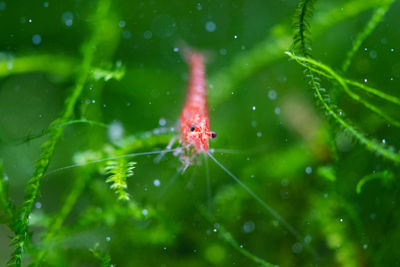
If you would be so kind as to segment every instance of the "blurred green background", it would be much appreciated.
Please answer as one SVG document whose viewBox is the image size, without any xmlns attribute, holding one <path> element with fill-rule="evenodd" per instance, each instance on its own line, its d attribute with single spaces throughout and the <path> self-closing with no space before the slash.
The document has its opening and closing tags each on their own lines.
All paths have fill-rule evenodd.
<svg viewBox="0 0 400 267">
<path fill-rule="evenodd" d="M 134 175 L 127 179 L 130 202 L 120 201 L 107 182 L 103 164 L 91 164 L 50 174 L 41 180 L 39 197 L 35 200 L 29 223 L 33 236 L 24 249 L 22 266 L 38 262 L 38 255 L 42 255 L 40 266 L 100 266 L 102 259 L 106 266 L 258 266 L 270 263 L 281 266 L 399 266 L 400 262 L 397 246 L 400 236 L 398 164 L 381 157 L 358 142 L 350 133 L 330 120 L 317 102 L 301 67 L 283 53 L 289 49 L 295 30 L 293 26 L 298 0 L 263 1 L 259 0 L 185 1 L 77 1 L 2 1 L 0 6 L 0 154 L 11 200 L 18 208 L 23 204 L 25 188 L 35 169 L 50 123 L 59 117 L 68 96 L 81 84 L 82 91 L 68 120 L 88 120 L 104 123 L 105 127 L 87 123 L 66 125 L 51 157 L 49 171 L 72 164 L 77 158 L 96 159 L 119 154 L 164 149 L 173 133 L 158 135 L 154 129 L 175 127 L 184 101 L 188 71 L 180 52 L 184 44 L 206 53 L 211 127 L 219 136 L 209 144 L 218 151 L 213 155 L 297 230 L 300 237 L 296 238 L 252 196 L 236 183 L 213 162 L 208 160 L 211 190 L 207 190 L 207 167 L 202 157 L 182 175 L 177 172 L 181 164 L 178 157 L 167 155 L 156 165 L 153 156 L 135 157 Z M 312 56 L 339 71 L 353 44 L 376 10 L 388 1 L 317 1 L 311 18 Z M 344 76 L 399 97 L 400 61 L 400 3 L 395 1 L 383 19 L 356 52 L 350 68 Z M 335 84 L 325 80 L 320 82 L 332 97 L 332 104 L 341 108 L 348 118 L 368 138 L 400 148 L 399 130 L 338 90 Z M 3 218 L 0 227 L 0 265 L 5 266 L 13 250 L 10 238 L 14 235 Z M 398 118 L 400 108 L 371 98 L 386 113 Z"/>
</svg>

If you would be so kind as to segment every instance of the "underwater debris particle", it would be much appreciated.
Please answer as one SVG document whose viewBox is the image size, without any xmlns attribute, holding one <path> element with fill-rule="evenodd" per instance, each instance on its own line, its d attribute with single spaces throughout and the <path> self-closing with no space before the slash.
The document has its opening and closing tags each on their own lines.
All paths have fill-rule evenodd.
<svg viewBox="0 0 400 267">
<path fill-rule="evenodd" d="M 207 23 L 206 21 L 205 27 L 206 31 L 210 32 L 214 32 L 216 29 L 216 24 L 212 21 L 208 21 Z"/>
<path fill-rule="evenodd" d="M 152 38 L 152 32 L 150 31 L 145 31 L 144 34 L 144 38 L 147 39 L 147 40 Z"/>
<path fill-rule="evenodd" d="M 35 45 L 39 45 L 41 43 L 42 39 L 40 35 L 39 34 L 35 34 L 32 38 L 32 43 Z"/>
<path fill-rule="evenodd" d="M 166 119 L 164 118 L 160 118 L 159 123 L 160 126 L 165 126 L 166 124 Z"/>
<path fill-rule="evenodd" d="M 242 228 L 244 233 L 250 233 L 254 231 L 255 227 L 255 225 L 253 221 L 248 221 L 244 223 L 243 228 Z"/>
<path fill-rule="evenodd" d="M 312 169 L 309 165 L 308 167 L 306 167 L 305 171 L 307 174 L 311 174 L 312 173 Z"/>
<path fill-rule="evenodd" d="M 73 19 L 74 17 L 72 12 L 67 11 L 62 14 L 62 21 L 67 27 L 71 27 L 73 24 Z"/>
<path fill-rule="evenodd" d="M 271 100 L 275 100 L 277 97 L 277 92 L 274 90 L 269 90 L 268 93 L 268 98 Z"/>
<path fill-rule="evenodd" d="M 298 242 L 296 243 L 292 246 L 292 249 L 293 253 L 298 254 L 302 252 L 302 249 L 303 247 L 301 243 Z"/>
<path fill-rule="evenodd" d="M 121 22 L 120 20 L 118 24 L 120 28 L 124 28 L 126 26 L 126 22 L 123 20 L 121 20 Z"/>
</svg>

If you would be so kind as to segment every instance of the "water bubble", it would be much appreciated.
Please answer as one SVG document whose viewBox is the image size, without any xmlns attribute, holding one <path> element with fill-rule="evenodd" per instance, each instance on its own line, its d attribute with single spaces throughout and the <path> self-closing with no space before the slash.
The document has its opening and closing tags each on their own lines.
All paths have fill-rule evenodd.
<svg viewBox="0 0 400 267">
<path fill-rule="evenodd" d="M 363 247 L 364 250 L 368 248 L 368 245 L 366 244 L 364 244 Z"/>
<path fill-rule="evenodd" d="M 382 139 L 382 143 L 385 144 L 386 144 L 386 139 Z"/>
<path fill-rule="evenodd" d="M 370 58 L 372 59 L 376 59 L 377 55 L 377 52 L 375 50 L 371 50 L 369 54 Z"/>
<path fill-rule="evenodd" d="M 324 198 L 328 198 L 328 194 L 326 192 L 324 195 Z"/>
<path fill-rule="evenodd" d="M 251 126 L 255 128 L 257 125 L 257 121 L 252 121 L 251 124 Z"/>
<path fill-rule="evenodd" d="M 394 79 L 395 78 L 391 77 L 390 80 L 393 81 Z"/>
<path fill-rule="evenodd" d="M 278 115 L 282 112 L 281 111 L 279 107 L 275 107 L 274 112 L 277 116 Z"/>
<path fill-rule="evenodd" d="M 340 222 L 342 223 L 343 222 L 343 218 L 340 218 L 339 221 Z"/>
<path fill-rule="evenodd" d="M 10 70 L 13 68 L 13 62 L 9 62 L 8 64 L 7 62 L 7 69 Z"/>
<path fill-rule="evenodd" d="M 306 167 L 305 171 L 307 174 L 311 174 L 312 173 L 312 169 L 309 165 L 308 167 Z"/>
<path fill-rule="evenodd" d="M 206 21 L 205 27 L 206 31 L 210 32 L 214 32 L 216 29 L 216 24 L 212 21 L 208 21 L 207 23 Z"/>
<path fill-rule="evenodd" d="M 130 39 L 132 35 L 130 31 L 128 30 L 123 30 L 122 33 L 122 37 L 125 39 Z"/>
<path fill-rule="evenodd" d="M 107 243 L 108 241 L 109 243 L 111 239 L 108 235 L 106 238 Z"/>
<path fill-rule="evenodd" d="M 4 176 L 4 181 L 8 181 L 9 179 L 9 177 L 8 176 Z"/>
<path fill-rule="evenodd" d="M 39 34 L 35 34 L 32 38 L 32 43 L 35 45 L 39 45 L 41 43 L 42 39 L 40 35 Z"/>
<path fill-rule="evenodd" d="M 179 48 L 177 47 L 176 47 L 172 50 L 175 52 L 179 52 Z"/>
<path fill-rule="evenodd" d="M 255 225 L 253 221 L 248 221 L 246 222 L 245 222 L 242 229 L 243 229 L 243 232 L 248 233 L 250 233 L 254 231 L 255 227 Z"/>
<path fill-rule="evenodd" d="M 164 118 L 160 118 L 159 121 L 159 125 L 161 126 L 165 126 L 166 124 L 166 119 Z"/>
<path fill-rule="evenodd" d="M 390 51 L 393 52 L 394 52 L 394 48 L 391 48 Z"/>
<path fill-rule="evenodd" d="M 161 183 L 159 179 L 155 179 L 153 182 L 154 186 L 158 187 L 162 184 Z"/>
<path fill-rule="evenodd" d="M 366 83 L 369 81 L 365 78 L 364 81 Z"/>
<path fill-rule="evenodd" d="M 274 100 L 277 98 L 277 92 L 274 90 L 270 90 L 269 89 L 268 94 L 269 99 Z"/>
<path fill-rule="evenodd" d="M 234 39 L 237 39 L 239 37 L 236 35 L 234 35 Z"/>
<path fill-rule="evenodd" d="M 74 17 L 72 12 L 67 11 L 62 14 L 62 21 L 67 27 L 71 27 L 73 24 L 73 19 Z"/>
<path fill-rule="evenodd" d="M 199 2 L 197 5 L 197 10 L 200 11 L 202 10 L 202 6 Z"/>
<path fill-rule="evenodd" d="M 124 28 L 126 26 L 126 22 L 122 20 L 121 22 L 120 20 L 118 24 L 120 28 Z"/>
<path fill-rule="evenodd" d="M 312 237 L 308 235 L 306 237 L 305 235 L 304 241 L 307 245 L 308 244 L 312 241 Z"/>
<path fill-rule="evenodd" d="M 29 19 L 28 22 L 31 23 L 32 23 L 32 19 Z"/>
<path fill-rule="evenodd" d="M 113 142 L 115 142 L 119 140 L 123 137 L 124 133 L 124 128 L 121 122 L 117 121 L 113 121 L 110 125 L 108 129 L 108 135 L 109 139 Z"/>
<path fill-rule="evenodd" d="M 293 253 L 299 254 L 300 252 L 301 254 L 302 248 L 303 247 L 301 243 L 298 242 L 296 243 L 292 246 L 292 249 Z"/>
<path fill-rule="evenodd" d="M 92 100 L 93 105 L 96 101 L 94 100 Z"/>
<path fill-rule="evenodd" d="M 222 55 L 226 55 L 227 54 L 227 50 L 225 48 L 221 48 L 219 51 L 220 54 Z"/>
<path fill-rule="evenodd" d="M 43 5 L 46 9 L 49 5 L 49 3 L 48 2 L 44 2 Z"/>
<path fill-rule="evenodd" d="M 239 247 L 242 248 L 244 247 L 242 243 Z"/>
<path fill-rule="evenodd" d="M 254 112 L 256 110 L 256 106 L 253 106 L 252 109 Z"/>
<path fill-rule="evenodd" d="M 42 205 L 41 202 L 36 202 L 35 205 L 36 208 L 39 209 L 43 206 Z"/>
<path fill-rule="evenodd" d="M 241 47 L 241 50 L 245 50 L 246 48 L 245 44 L 244 46 L 243 44 Z"/>
<path fill-rule="evenodd" d="M 369 48 L 364 48 L 365 51 L 369 50 L 367 49 Z"/>
<path fill-rule="evenodd" d="M 257 137 L 262 137 L 262 132 L 257 132 Z"/>
<path fill-rule="evenodd" d="M 150 31 L 145 31 L 144 34 L 144 38 L 147 39 L 151 39 L 152 37 L 152 32 Z"/>
<path fill-rule="evenodd" d="M 148 210 L 147 209 L 143 209 L 142 212 L 142 213 L 144 216 L 148 215 Z"/>
<path fill-rule="evenodd" d="M 6 3 L 4 1 L 0 1 L 0 11 L 5 10 L 6 7 Z"/>
</svg>

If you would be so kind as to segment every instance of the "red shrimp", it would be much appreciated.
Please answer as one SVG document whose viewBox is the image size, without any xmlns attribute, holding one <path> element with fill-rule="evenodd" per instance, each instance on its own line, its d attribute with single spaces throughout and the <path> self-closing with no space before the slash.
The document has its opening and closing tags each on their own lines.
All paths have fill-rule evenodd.
<svg viewBox="0 0 400 267">
<path fill-rule="evenodd" d="M 226 173 L 242 187 L 270 213 L 274 217 L 282 223 L 285 228 L 299 240 L 303 240 L 294 228 L 271 207 L 248 187 L 237 177 L 218 161 L 209 150 L 209 138 L 216 138 L 216 133 L 210 130 L 206 84 L 205 73 L 205 60 L 204 55 L 198 52 L 187 49 L 184 54 L 189 66 L 189 75 L 188 90 L 185 103 L 181 113 L 179 125 L 180 129 L 180 143 L 182 147 L 172 149 L 175 139 L 172 139 L 170 143 L 165 150 L 160 151 L 144 152 L 135 153 L 112 157 L 107 159 L 96 160 L 85 164 L 101 162 L 111 159 L 115 159 L 125 157 L 135 157 L 137 156 L 157 154 L 161 157 L 166 153 L 171 152 L 178 153 L 183 151 L 180 156 L 183 163 L 183 172 L 193 163 L 193 159 L 200 154 L 204 154 L 210 158 Z M 76 164 L 61 168 L 48 172 L 48 174 L 58 171 L 83 165 L 81 164 Z"/>
<path fill-rule="evenodd" d="M 208 110 L 207 92 L 205 80 L 205 60 L 203 54 L 193 51 L 186 51 L 185 56 L 188 63 L 190 72 L 189 77 L 188 90 L 184 107 L 182 111 L 179 124 L 180 130 L 180 142 L 185 149 L 185 153 L 181 157 L 186 169 L 191 163 L 193 157 L 200 153 L 208 153 L 209 149 L 209 138 L 216 138 L 216 133 L 210 130 L 210 126 Z"/>
<path fill-rule="evenodd" d="M 204 56 L 200 53 L 191 51 L 186 53 L 186 57 L 190 68 L 190 74 L 188 86 L 188 91 L 185 104 L 181 114 L 180 122 L 181 144 L 185 146 L 186 145 L 193 146 L 196 152 L 208 152 L 209 146 L 209 138 L 216 136 L 210 132 L 208 108 L 207 97 L 207 93 L 205 81 L 205 77 Z"/>
</svg>

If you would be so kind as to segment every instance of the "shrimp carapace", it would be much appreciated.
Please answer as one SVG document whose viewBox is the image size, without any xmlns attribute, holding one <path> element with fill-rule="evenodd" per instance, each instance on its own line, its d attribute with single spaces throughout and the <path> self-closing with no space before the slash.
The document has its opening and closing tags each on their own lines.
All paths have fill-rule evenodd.
<svg viewBox="0 0 400 267">
<path fill-rule="evenodd" d="M 207 153 L 209 149 L 209 138 L 216 138 L 216 133 L 211 131 L 210 132 L 210 127 L 208 111 L 207 94 L 205 75 L 205 62 L 204 55 L 199 52 L 191 51 L 185 51 L 185 57 L 189 66 L 189 74 L 188 91 L 184 107 L 182 111 L 179 125 L 180 127 L 180 142 L 182 146 L 187 148 L 187 151 L 191 150 L 196 154 L 200 152 L 204 152 Z"/>
</svg>

